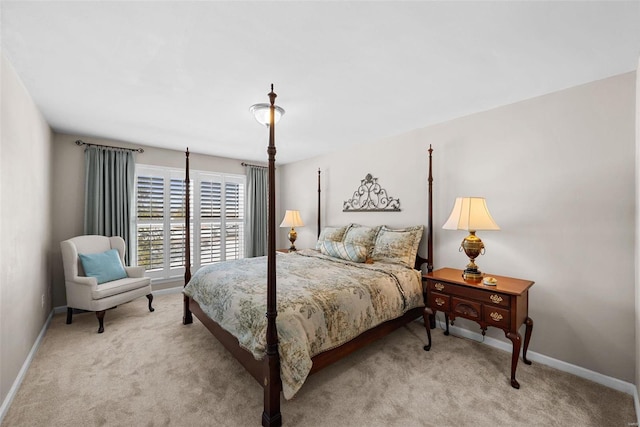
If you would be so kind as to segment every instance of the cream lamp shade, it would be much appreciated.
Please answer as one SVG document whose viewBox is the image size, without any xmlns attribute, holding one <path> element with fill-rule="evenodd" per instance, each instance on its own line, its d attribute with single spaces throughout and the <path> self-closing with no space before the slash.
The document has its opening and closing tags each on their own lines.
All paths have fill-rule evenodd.
<svg viewBox="0 0 640 427">
<path fill-rule="evenodd" d="M 500 230 L 500 228 L 493 219 L 488 210 L 485 199 L 480 197 L 457 197 L 451 215 L 441 228 L 451 230 L 467 230 L 470 234 L 461 242 L 460 251 L 464 250 L 470 261 L 463 273 L 464 280 L 481 280 L 483 276 L 475 263 L 475 258 L 484 253 L 485 248 L 482 240 L 475 235 L 476 231 L 481 230 Z"/>
<path fill-rule="evenodd" d="M 488 210 L 485 198 L 477 197 L 457 197 L 454 206 L 449 218 L 441 228 L 451 230 L 464 230 L 468 231 L 489 230 L 500 230 L 500 227 L 496 224 Z"/>
<path fill-rule="evenodd" d="M 270 104 L 266 103 L 260 103 L 251 106 L 250 110 L 253 114 L 256 120 L 260 123 L 268 127 L 270 123 Z M 274 105 L 274 123 L 277 123 L 281 117 L 285 113 L 284 109 L 278 106 Z"/>
<path fill-rule="evenodd" d="M 304 224 L 300 216 L 300 212 L 297 210 L 286 210 L 285 217 L 279 227 L 288 227 L 292 228 L 304 226 Z"/>
<path fill-rule="evenodd" d="M 297 210 L 286 210 L 285 217 L 279 227 L 289 227 L 290 229 L 288 236 L 291 245 L 289 249 L 291 251 L 295 251 L 297 250 L 294 244 L 297 237 L 297 232 L 295 231 L 295 227 L 300 227 L 305 226 L 300 216 L 300 212 Z"/>
</svg>

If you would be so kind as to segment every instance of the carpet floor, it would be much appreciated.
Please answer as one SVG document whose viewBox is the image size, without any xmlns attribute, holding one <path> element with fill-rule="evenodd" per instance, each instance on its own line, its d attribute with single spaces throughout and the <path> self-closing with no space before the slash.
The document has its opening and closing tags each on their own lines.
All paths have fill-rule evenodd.
<svg viewBox="0 0 640 427">
<path fill-rule="evenodd" d="M 259 426 L 262 412 L 262 388 L 206 329 L 196 318 L 192 325 L 182 326 L 182 294 L 165 294 L 154 298 L 155 313 L 148 312 L 145 298 L 108 310 L 105 319 L 105 333 L 97 334 L 97 321 L 93 313 L 75 315 L 73 325 L 65 325 L 65 314 L 55 315 L 38 351 L 3 421 L 1 426 Z M 413 322 L 388 336 L 311 376 L 294 398 L 281 404 L 284 425 L 296 426 L 629 426 L 637 421 L 632 396 L 534 362 L 531 366 L 519 362 L 517 375 L 521 388 L 517 391 L 510 386 L 510 353 L 466 339 L 443 335 L 441 330 L 433 330 L 433 345 L 430 353 L 422 350 L 426 337 L 421 323 Z"/>
</svg>

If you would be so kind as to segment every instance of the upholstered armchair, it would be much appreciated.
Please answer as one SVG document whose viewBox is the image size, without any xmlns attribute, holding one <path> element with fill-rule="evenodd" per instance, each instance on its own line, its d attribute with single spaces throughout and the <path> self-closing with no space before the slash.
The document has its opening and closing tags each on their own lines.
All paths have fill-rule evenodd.
<svg viewBox="0 0 640 427">
<path fill-rule="evenodd" d="M 144 277 L 144 267 L 128 267 L 124 265 L 125 241 L 120 237 L 107 237 L 96 235 L 88 235 L 71 238 L 60 243 L 61 247 L 64 269 L 67 304 L 67 325 L 72 323 L 73 308 L 96 312 L 96 316 L 99 322 L 98 333 L 102 333 L 104 329 L 104 318 L 106 310 L 131 301 L 139 297 L 146 296 L 148 300 L 148 308 L 151 313 L 155 310 L 152 306 L 153 296 L 151 292 L 150 278 Z M 84 266 L 88 270 L 86 274 Z"/>
</svg>

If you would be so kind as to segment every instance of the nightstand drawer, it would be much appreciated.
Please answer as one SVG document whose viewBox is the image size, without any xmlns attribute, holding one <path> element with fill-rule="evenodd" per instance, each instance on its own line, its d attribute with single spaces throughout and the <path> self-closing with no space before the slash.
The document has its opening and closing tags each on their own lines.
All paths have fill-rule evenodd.
<svg viewBox="0 0 640 427">
<path fill-rule="evenodd" d="M 452 297 L 451 302 L 451 311 L 457 315 L 468 319 L 475 320 L 480 320 L 482 311 L 482 304 L 478 303 L 478 302 L 461 299 L 456 297 Z"/>
<path fill-rule="evenodd" d="M 451 286 L 451 285 L 445 282 L 443 282 L 428 280 L 427 283 L 428 289 L 432 290 L 436 292 L 444 292 L 442 291 L 448 292 L 447 288 Z"/>
<path fill-rule="evenodd" d="M 450 311 L 450 296 L 436 293 L 429 293 L 429 306 L 436 310 L 443 311 Z"/>
<path fill-rule="evenodd" d="M 452 284 L 441 281 L 429 279 L 427 282 L 428 289 L 435 292 L 440 292 L 482 302 L 508 308 L 510 307 L 510 299 L 508 295 L 497 292 L 490 288 L 486 289 L 475 289 L 464 286 Z"/>
<path fill-rule="evenodd" d="M 483 292 L 483 296 L 482 300 L 487 303 L 500 306 L 510 308 L 510 299 L 509 295 L 503 294 L 496 292 Z"/>
<path fill-rule="evenodd" d="M 510 328 L 510 311 L 495 307 L 486 305 L 483 308 L 483 315 L 485 322 L 490 325 L 495 326 L 502 328 Z"/>
</svg>

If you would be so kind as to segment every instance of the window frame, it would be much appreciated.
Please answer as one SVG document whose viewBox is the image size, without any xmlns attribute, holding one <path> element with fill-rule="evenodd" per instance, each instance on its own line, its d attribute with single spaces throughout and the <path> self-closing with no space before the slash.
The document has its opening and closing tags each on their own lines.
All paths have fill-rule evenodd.
<svg viewBox="0 0 640 427">
<path fill-rule="evenodd" d="M 135 189 L 132 220 L 132 227 L 134 238 L 132 259 L 137 265 L 138 259 L 138 227 L 145 224 L 161 224 L 163 229 L 163 267 L 159 269 L 146 270 L 144 274 L 151 278 L 153 282 L 162 281 L 174 281 L 184 276 L 184 265 L 180 267 L 171 267 L 171 226 L 178 224 L 184 225 L 184 216 L 176 218 L 171 216 L 171 180 L 179 179 L 184 183 L 184 170 L 176 168 L 142 164 L 136 164 L 135 179 Z M 235 223 L 240 225 L 240 236 L 237 240 L 240 248 L 236 251 L 234 259 L 244 258 L 244 235 L 246 227 L 246 175 L 196 170 L 190 170 L 190 198 L 191 204 L 190 215 L 191 271 L 195 272 L 202 266 L 210 264 L 201 262 L 201 226 L 203 222 L 201 216 L 201 181 L 220 182 L 221 186 L 220 215 L 219 221 L 221 233 L 220 238 L 220 258 L 217 262 L 227 260 L 226 247 L 226 227 L 228 223 Z M 163 219 L 138 220 L 138 180 L 140 176 L 163 177 Z M 237 206 L 241 212 L 237 219 L 227 219 L 225 187 L 227 183 L 237 184 L 241 186 L 238 196 L 240 202 Z"/>
</svg>

